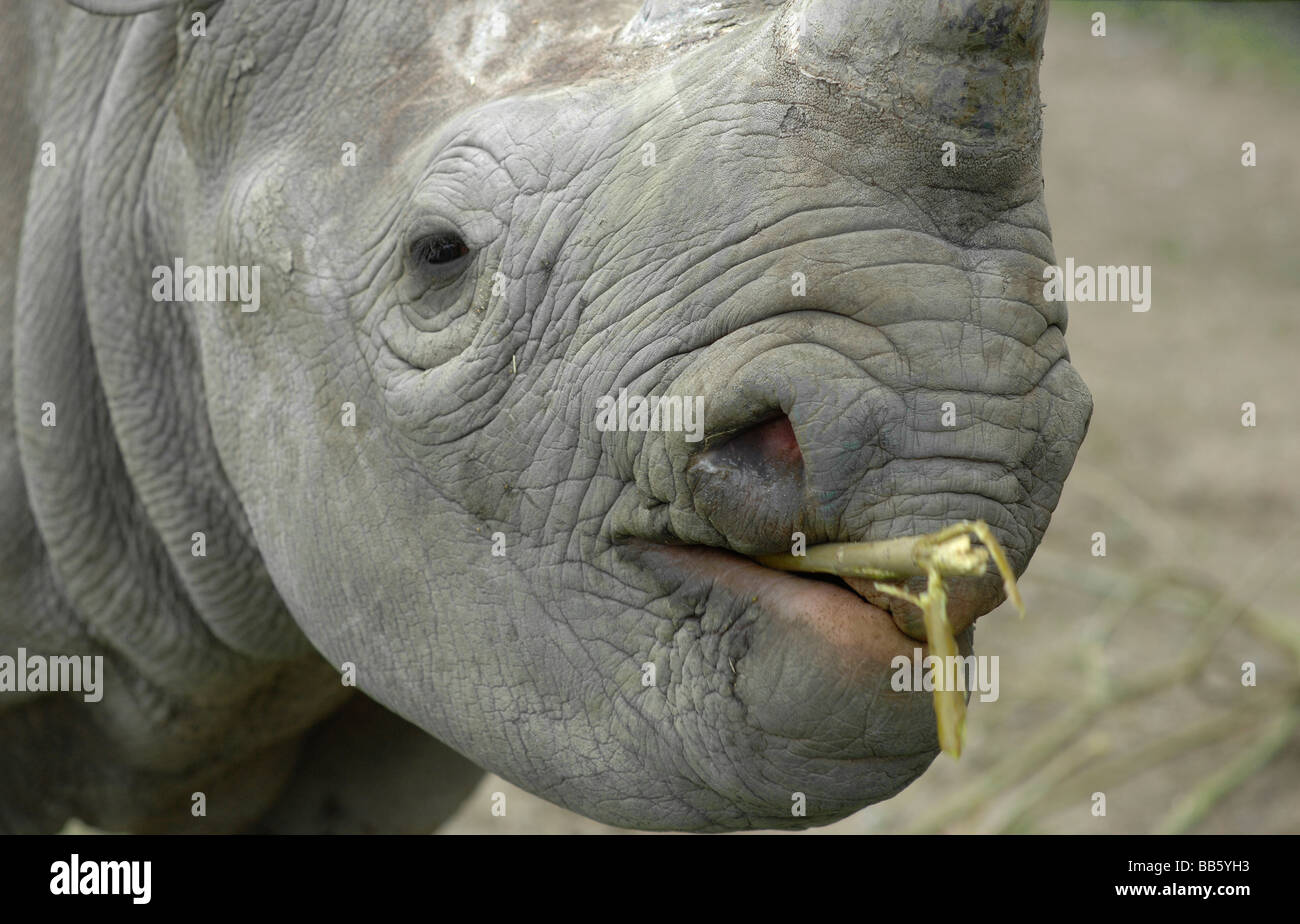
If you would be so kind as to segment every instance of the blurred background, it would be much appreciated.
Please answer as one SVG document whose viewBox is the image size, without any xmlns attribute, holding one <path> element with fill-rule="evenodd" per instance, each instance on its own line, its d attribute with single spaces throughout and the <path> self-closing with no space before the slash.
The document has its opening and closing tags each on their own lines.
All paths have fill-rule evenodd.
<svg viewBox="0 0 1300 924">
<path fill-rule="evenodd" d="M 1095 394 L 1093 422 L 1047 536 L 1020 585 L 1030 613 L 1022 623 L 1006 605 L 979 622 L 976 652 L 1000 657 L 1000 700 L 969 707 L 966 751 L 959 763 L 944 757 L 902 794 L 819 832 L 1300 833 L 1300 297 L 1300 3 L 1053 2 L 1042 74 L 1046 192 L 1058 263 L 1151 265 L 1151 309 L 1137 314 L 1124 303 L 1072 303 L 1068 337 L 1073 361 Z M 617 833 L 489 776 L 442 832 Z M 491 793 L 507 793 L 507 816 L 491 816 Z M 1242 144 L 1255 143 L 1258 166 L 1242 166 Z M 1092 13 L 1106 13 L 1106 36 L 1092 36 Z M 1257 426 L 1242 426 L 1243 403 L 1256 406 Z M 1242 685 L 1243 662 L 1255 664 L 1256 686 Z M 1106 794 L 1106 816 L 1092 814 L 1096 792 Z M 1106 536 L 1106 556 L 1092 555 L 1096 532 Z"/>
</svg>

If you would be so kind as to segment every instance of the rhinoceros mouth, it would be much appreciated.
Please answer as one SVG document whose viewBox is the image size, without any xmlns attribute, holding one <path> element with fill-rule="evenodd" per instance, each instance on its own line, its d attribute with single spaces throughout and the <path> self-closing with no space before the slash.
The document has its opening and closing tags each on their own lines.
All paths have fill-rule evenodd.
<svg viewBox="0 0 1300 924">
<path fill-rule="evenodd" d="M 725 590 L 730 597 L 744 598 L 766 610 L 775 610 L 819 622 L 816 613 L 824 611 L 829 619 L 887 620 L 900 636 L 913 643 L 927 641 L 919 608 L 878 590 L 875 581 L 829 574 L 802 573 L 772 568 L 733 550 L 711 546 L 638 541 L 643 557 L 656 571 L 669 570 L 686 582 L 692 577 L 707 581 L 712 588 Z M 1003 603 L 1007 597 L 996 575 L 948 578 L 952 628 L 958 634 Z M 898 584 L 918 594 L 924 587 L 924 578 Z"/>
<path fill-rule="evenodd" d="M 696 583 L 709 595 L 720 592 L 765 616 L 785 620 L 827 641 L 851 663 L 871 662 L 886 666 L 899 654 L 910 655 L 917 642 L 900 631 L 890 613 L 865 599 L 837 578 L 802 575 L 770 568 L 734 551 L 710 546 L 639 543 L 642 560 L 657 571 L 673 573 L 683 584 Z"/>
<path fill-rule="evenodd" d="M 792 614 L 827 632 L 835 619 L 877 620 L 883 616 L 906 638 L 924 643 L 927 637 L 921 610 L 895 593 L 883 592 L 876 580 L 838 574 L 818 574 L 807 568 L 786 567 L 772 560 L 791 557 L 773 553 L 799 535 L 800 509 L 806 504 L 803 453 L 788 415 L 779 412 L 737 431 L 718 433 L 693 456 L 685 470 L 692 506 L 722 538 L 722 544 L 701 544 L 681 536 L 665 516 L 659 534 L 643 532 L 633 541 L 662 547 L 660 567 L 689 581 L 690 577 L 707 578 L 709 588 L 720 587 L 768 612 Z M 949 617 L 953 631 L 959 634 L 1005 599 L 996 574 L 949 578 Z M 909 589 L 913 598 L 925 588 L 924 576 L 911 580 L 891 579 L 897 590 Z M 851 547 L 866 537 L 837 537 L 822 548 Z"/>
</svg>

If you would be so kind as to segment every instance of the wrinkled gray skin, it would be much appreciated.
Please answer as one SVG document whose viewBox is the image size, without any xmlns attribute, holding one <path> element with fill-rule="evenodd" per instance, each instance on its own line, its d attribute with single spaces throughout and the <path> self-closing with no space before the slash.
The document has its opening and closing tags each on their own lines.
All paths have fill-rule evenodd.
<svg viewBox="0 0 1300 924">
<path fill-rule="evenodd" d="M 796 528 L 812 543 L 909 535 L 969 517 L 988 520 L 1022 572 L 1043 534 L 1087 425 L 1092 400 L 1066 356 L 1064 306 L 1042 300 L 1042 267 L 1055 261 L 1043 202 L 1037 76 L 1045 4 L 734 0 L 703 9 L 663 2 L 474 3 L 226 0 L 207 4 L 207 38 L 189 35 L 191 5 L 128 17 L 95 16 L 57 3 L 4 0 L 0 272 L 0 650 L 104 655 L 108 671 L 102 703 L 71 694 L 0 694 L 0 829 L 54 831 L 71 815 L 114 830 L 428 830 L 452 812 L 486 768 L 549 800 L 613 825 L 703 830 L 824 824 L 901 791 L 938 752 L 930 696 L 891 691 L 889 658 L 917 644 L 842 589 L 765 570 L 726 553 L 786 550 Z M 261 266 L 261 309 L 153 302 L 151 269 L 184 261 Z M 618 391 L 706 396 L 704 445 L 674 433 L 599 433 L 594 425 L 597 398 Z M 797 478 L 698 465 L 700 452 L 783 412 L 803 453 Z M 420 262 L 410 244 L 437 229 L 457 229 L 472 251 L 452 268 Z M 35 166 L 41 141 L 57 143 L 57 167 Z M 355 663 L 359 690 L 339 682 L 342 663 Z M 191 556 L 193 531 L 207 533 L 207 557 Z M 941 166 L 942 142 L 957 144 L 958 166 Z M 207 794 L 207 817 L 190 815 L 194 791 Z M 40 426 L 45 401 L 56 402 L 57 427 Z M 955 403 L 957 427 L 940 424 L 943 402 Z M 343 143 L 357 144 L 357 166 L 340 163 Z M 343 402 L 356 404 L 356 427 L 341 425 Z M 807 816 L 791 815 L 794 792 L 806 794 Z M 642 685 L 642 663 L 656 664 L 657 684 Z"/>
</svg>

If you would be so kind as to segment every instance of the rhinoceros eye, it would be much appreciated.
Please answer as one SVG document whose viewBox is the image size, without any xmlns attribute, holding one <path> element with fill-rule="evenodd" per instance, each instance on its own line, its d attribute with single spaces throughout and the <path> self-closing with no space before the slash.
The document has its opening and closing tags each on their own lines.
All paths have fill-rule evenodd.
<svg viewBox="0 0 1300 924">
<path fill-rule="evenodd" d="M 444 267 L 457 261 L 469 254 L 470 248 L 460 236 L 453 232 L 437 232 L 419 238 L 412 243 L 410 249 L 411 256 L 417 265 Z"/>
</svg>

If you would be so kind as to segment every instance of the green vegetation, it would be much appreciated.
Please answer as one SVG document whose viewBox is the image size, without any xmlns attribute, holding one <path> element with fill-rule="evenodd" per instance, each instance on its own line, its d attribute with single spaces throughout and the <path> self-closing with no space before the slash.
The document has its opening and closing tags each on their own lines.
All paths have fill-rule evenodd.
<svg viewBox="0 0 1300 924">
<path fill-rule="evenodd" d="M 1220 2 L 1149 0 L 1057 0 L 1052 4 L 1051 17 L 1087 23 L 1095 11 L 1106 13 L 1108 38 L 1121 35 L 1126 23 L 1139 24 L 1146 35 L 1163 36 L 1170 47 L 1184 54 L 1188 68 L 1210 72 L 1223 79 L 1246 77 L 1271 80 L 1300 93 L 1300 3 L 1247 0 Z"/>
</svg>

